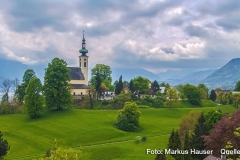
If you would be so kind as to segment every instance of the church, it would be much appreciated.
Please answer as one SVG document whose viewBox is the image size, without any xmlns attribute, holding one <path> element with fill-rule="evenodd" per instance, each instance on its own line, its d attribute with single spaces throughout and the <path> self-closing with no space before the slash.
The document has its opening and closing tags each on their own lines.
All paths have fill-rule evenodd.
<svg viewBox="0 0 240 160">
<path fill-rule="evenodd" d="M 79 67 L 68 67 L 70 70 L 70 79 L 71 77 L 70 83 L 72 87 L 71 94 L 74 95 L 86 95 L 88 91 L 88 56 L 86 55 L 88 52 L 88 50 L 86 48 L 86 41 L 84 35 L 84 30 L 83 32 L 82 47 L 83 48 L 78 51 L 82 54 L 79 57 Z"/>
</svg>

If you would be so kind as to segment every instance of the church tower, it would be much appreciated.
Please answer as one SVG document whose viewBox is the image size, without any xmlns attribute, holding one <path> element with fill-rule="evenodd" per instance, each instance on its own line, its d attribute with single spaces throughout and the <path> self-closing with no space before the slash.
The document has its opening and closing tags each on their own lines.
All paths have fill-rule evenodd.
<svg viewBox="0 0 240 160">
<path fill-rule="evenodd" d="M 86 55 L 88 52 L 88 50 L 86 48 L 86 43 L 85 43 L 86 41 L 84 35 L 84 30 L 83 32 L 82 47 L 83 48 L 78 51 L 81 53 L 81 56 L 79 56 L 79 66 L 81 69 L 84 76 L 85 83 L 83 84 L 88 85 L 88 56 Z"/>
</svg>

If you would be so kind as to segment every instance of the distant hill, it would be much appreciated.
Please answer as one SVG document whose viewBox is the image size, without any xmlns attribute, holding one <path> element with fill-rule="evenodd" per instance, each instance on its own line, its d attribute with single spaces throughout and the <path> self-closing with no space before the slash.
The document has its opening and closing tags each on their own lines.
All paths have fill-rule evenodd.
<svg viewBox="0 0 240 160">
<path fill-rule="evenodd" d="M 200 82 L 205 84 L 208 86 L 210 86 L 214 88 L 219 87 L 227 89 L 227 88 L 231 89 L 235 86 L 236 82 L 240 80 L 240 58 L 234 58 L 225 65 L 219 69 L 214 72 L 203 80 Z"/>
<path fill-rule="evenodd" d="M 125 80 L 129 81 L 134 78 L 140 76 L 147 78 L 151 81 L 158 80 L 158 76 L 155 74 L 151 72 L 141 68 L 111 68 L 112 72 L 112 78 L 113 82 L 119 79 L 119 78 L 122 74 L 122 79 Z"/>
<path fill-rule="evenodd" d="M 200 71 L 192 73 L 187 75 L 182 78 L 178 76 L 176 76 L 176 78 L 173 77 L 165 80 L 164 82 L 166 82 L 173 86 L 180 84 L 186 84 L 188 83 L 193 85 L 197 85 L 204 79 L 208 76 L 215 71 L 216 71 L 216 69 L 212 69 L 210 70 Z"/>
<path fill-rule="evenodd" d="M 22 79 L 23 73 L 24 75 L 25 70 L 29 68 L 27 65 L 20 63 L 22 62 L 14 61 L 10 60 L 0 59 L 0 77 L 1 77 L 0 79 L 11 78 L 11 79 L 16 78 Z"/>
</svg>

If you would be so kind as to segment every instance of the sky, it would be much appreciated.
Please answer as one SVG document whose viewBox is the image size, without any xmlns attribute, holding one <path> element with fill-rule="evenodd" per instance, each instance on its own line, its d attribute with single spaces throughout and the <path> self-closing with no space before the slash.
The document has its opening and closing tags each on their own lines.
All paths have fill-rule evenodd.
<svg viewBox="0 0 240 160">
<path fill-rule="evenodd" d="M 50 63 L 53 58 L 58 57 L 63 59 L 71 66 L 78 66 L 78 58 L 81 47 L 83 30 L 85 31 L 86 47 L 89 51 L 89 67 L 93 67 L 99 63 L 108 65 L 112 68 L 143 68 L 155 73 L 164 72 L 168 70 L 177 70 L 190 69 L 203 70 L 220 68 L 233 58 L 238 58 L 240 51 L 240 0 L 138 0 L 68 0 L 70 1 L 60 0 L 0 0 L 0 55 L 2 59 L 16 60 L 28 65 L 34 65 Z"/>
</svg>

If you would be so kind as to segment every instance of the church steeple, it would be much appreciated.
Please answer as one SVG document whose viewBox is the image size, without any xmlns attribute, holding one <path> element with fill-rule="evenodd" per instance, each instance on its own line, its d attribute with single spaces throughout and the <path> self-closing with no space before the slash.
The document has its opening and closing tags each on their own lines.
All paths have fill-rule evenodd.
<svg viewBox="0 0 240 160">
<path fill-rule="evenodd" d="M 83 34 L 82 45 L 82 49 L 79 50 L 80 53 L 82 53 L 82 56 L 86 56 L 86 53 L 88 53 L 88 50 L 86 48 L 86 42 L 84 41 L 86 41 L 84 36 L 84 32 L 83 30 Z"/>
</svg>

